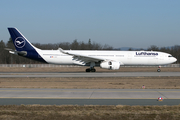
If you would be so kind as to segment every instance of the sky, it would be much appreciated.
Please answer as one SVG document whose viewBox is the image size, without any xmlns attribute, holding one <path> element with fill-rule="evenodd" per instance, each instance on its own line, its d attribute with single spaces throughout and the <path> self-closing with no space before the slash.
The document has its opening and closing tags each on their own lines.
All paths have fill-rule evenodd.
<svg viewBox="0 0 180 120">
<path fill-rule="evenodd" d="M 10 27 L 16 27 L 30 42 L 35 43 L 39 43 L 43 44 L 50 43 L 73 42 L 76 38 L 79 42 L 84 41 L 86 44 L 90 38 L 92 42 L 102 44 L 107 44 L 115 48 L 125 47 L 142 48 L 147 48 L 153 45 L 160 47 L 165 47 L 169 46 L 180 45 L 180 0 L 172 0 L 174 1 L 166 0 L 0 0 L 0 40 L 7 42 L 10 37 L 7 28 Z"/>
</svg>

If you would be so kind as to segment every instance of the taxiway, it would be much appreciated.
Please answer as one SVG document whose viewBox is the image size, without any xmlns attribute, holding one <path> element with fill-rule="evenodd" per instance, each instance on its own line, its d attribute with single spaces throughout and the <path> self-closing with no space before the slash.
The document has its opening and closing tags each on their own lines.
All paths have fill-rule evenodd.
<svg viewBox="0 0 180 120">
<path fill-rule="evenodd" d="M 31 104 L 50 105 L 179 105 L 180 103 L 180 90 L 178 89 L 38 89 L 12 88 L 1 88 L 0 91 L 0 105 L 10 105 L 14 104 L 18 105 L 23 104 Z M 158 103 L 157 98 L 161 96 L 164 100 L 163 102 L 159 102 Z"/>
</svg>

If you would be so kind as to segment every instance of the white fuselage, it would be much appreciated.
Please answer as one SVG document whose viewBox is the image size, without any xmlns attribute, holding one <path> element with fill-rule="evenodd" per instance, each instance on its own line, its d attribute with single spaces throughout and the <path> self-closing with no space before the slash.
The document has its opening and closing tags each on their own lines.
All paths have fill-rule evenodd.
<svg viewBox="0 0 180 120">
<path fill-rule="evenodd" d="M 83 50 L 65 50 L 66 52 L 70 52 L 75 54 L 79 54 L 88 56 L 102 58 L 108 60 L 112 60 L 120 62 L 120 65 L 163 65 L 170 64 L 176 61 L 176 58 L 172 57 L 170 54 L 162 52 L 152 51 L 103 51 L 87 50 L 89 51 Z M 38 50 L 38 52 L 44 60 L 48 63 L 53 64 L 72 65 L 76 64 L 76 61 L 72 59 L 74 58 L 72 57 L 74 56 L 61 53 L 59 50 Z"/>
</svg>

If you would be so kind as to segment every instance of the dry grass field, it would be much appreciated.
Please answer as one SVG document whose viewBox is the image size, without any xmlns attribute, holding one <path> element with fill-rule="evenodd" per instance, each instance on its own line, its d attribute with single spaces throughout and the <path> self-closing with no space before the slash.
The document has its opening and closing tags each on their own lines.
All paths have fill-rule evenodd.
<svg viewBox="0 0 180 120">
<path fill-rule="evenodd" d="M 50 106 L 30 105 L 22 105 L 18 106 L 14 105 L 10 105 L 6 106 L 0 106 L 0 119 L 3 120 L 179 120 L 180 118 L 180 106 L 124 106 L 120 105 L 114 106 L 54 106 Z"/>
<path fill-rule="evenodd" d="M 104 78 L 93 78 L 95 77 L 89 78 L 30 78 L 26 77 L 28 78 L 0 78 L 0 88 L 57 88 L 66 89 L 70 88 L 77 89 L 141 89 L 142 85 L 145 85 L 146 89 L 180 89 L 180 77 L 127 77 L 129 78 L 124 77 Z"/>
</svg>

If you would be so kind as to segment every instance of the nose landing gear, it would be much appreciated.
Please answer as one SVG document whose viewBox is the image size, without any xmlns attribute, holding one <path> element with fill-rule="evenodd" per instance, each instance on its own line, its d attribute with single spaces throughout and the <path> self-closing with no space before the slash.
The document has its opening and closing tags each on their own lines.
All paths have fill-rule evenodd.
<svg viewBox="0 0 180 120">
<path fill-rule="evenodd" d="M 160 70 L 161 66 L 158 66 L 157 72 L 161 72 L 161 68 Z"/>
</svg>

